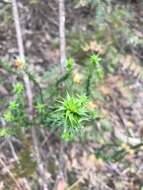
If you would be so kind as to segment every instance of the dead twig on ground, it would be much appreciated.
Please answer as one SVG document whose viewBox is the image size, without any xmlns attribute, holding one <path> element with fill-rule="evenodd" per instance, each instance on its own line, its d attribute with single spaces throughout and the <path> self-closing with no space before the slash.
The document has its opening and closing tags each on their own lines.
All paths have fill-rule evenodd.
<svg viewBox="0 0 143 190">
<path fill-rule="evenodd" d="M 19 190 L 23 190 L 22 189 L 18 183 L 16 179 L 7 166 L 0 157 L 0 163 L 3 168 L 4 166 L 4 168 L 7 172 L 10 177 L 15 184 Z"/>
</svg>

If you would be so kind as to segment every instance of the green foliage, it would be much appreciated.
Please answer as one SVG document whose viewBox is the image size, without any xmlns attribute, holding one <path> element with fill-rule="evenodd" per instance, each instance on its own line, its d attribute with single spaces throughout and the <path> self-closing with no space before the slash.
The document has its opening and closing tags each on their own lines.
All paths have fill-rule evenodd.
<svg viewBox="0 0 143 190">
<path fill-rule="evenodd" d="M 92 55 L 91 55 L 89 59 L 90 63 L 96 66 L 99 66 L 101 61 L 101 57 L 100 59 L 99 55 L 94 54 Z"/>
<path fill-rule="evenodd" d="M 14 94 L 14 99 L 10 101 L 8 107 L 5 111 L 3 115 L 4 116 L 4 120 L 8 123 L 13 127 L 15 128 L 16 127 L 26 127 L 28 124 L 28 116 L 26 110 L 26 106 L 24 92 L 24 88 L 23 84 L 18 82 L 14 85 L 13 86 L 13 90 L 12 90 Z"/>
<path fill-rule="evenodd" d="M 95 72 L 95 76 L 97 81 L 99 81 L 103 79 L 104 75 L 104 70 L 101 64 L 101 60 L 102 60 L 100 56 L 95 54 L 91 55 L 89 59 L 91 66 L 90 66 L 92 70 L 92 65 L 93 65 Z"/>
<path fill-rule="evenodd" d="M 53 87 L 55 84 L 55 92 L 53 92 L 53 97 L 57 96 L 54 100 L 50 102 L 46 101 L 45 96 L 43 91 L 40 91 L 39 97 L 42 93 L 42 101 L 37 97 L 34 102 L 35 116 L 33 121 L 29 124 L 28 115 L 26 109 L 25 90 L 23 84 L 19 82 L 13 85 L 13 90 L 14 98 L 10 101 L 8 106 L 3 115 L 5 120 L 13 129 L 18 127 L 33 127 L 34 123 L 48 127 L 52 127 L 54 129 L 58 128 L 62 134 L 62 138 L 65 140 L 71 140 L 75 139 L 77 135 L 83 132 L 82 128 L 85 121 L 87 121 L 91 116 L 95 116 L 94 112 L 90 112 L 86 107 L 88 102 L 87 96 L 73 95 L 72 96 L 67 93 L 67 96 L 57 103 L 57 99 L 60 94 L 56 89 L 61 81 L 65 83 L 65 90 L 70 90 L 74 94 L 78 94 L 78 89 L 74 83 L 72 76 L 74 68 L 74 58 L 69 58 L 66 63 L 67 73 L 58 80 L 57 82 L 53 83 Z M 95 75 L 95 83 L 96 83 L 103 79 L 104 75 L 103 68 L 101 64 L 101 58 L 98 54 L 93 54 L 88 58 L 87 70 L 89 83 L 87 88 L 90 88 L 90 84 L 93 74 Z M 34 84 L 36 80 L 30 77 Z M 4 135 L 4 131 L 1 133 Z M 49 99 L 52 100 L 52 97 Z M 49 94 L 52 92 L 48 92 Z"/>
<path fill-rule="evenodd" d="M 88 75 L 86 83 L 86 95 L 88 95 L 89 97 L 90 93 L 90 88 L 93 76 L 94 74 L 94 83 L 97 84 L 103 80 L 104 76 L 104 69 L 101 63 L 101 58 L 100 56 L 96 54 L 92 54 L 89 58 L 88 70 L 88 74 L 86 75 Z"/>
<path fill-rule="evenodd" d="M 0 137 L 5 137 L 10 136 L 14 133 L 13 132 L 11 128 L 1 128 L 0 131 Z"/>
<path fill-rule="evenodd" d="M 37 126 L 46 127 L 50 130 L 54 132 L 58 132 L 61 134 L 61 138 L 66 141 L 70 141 L 75 140 L 78 135 L 83 139 L 95 139 L 99 144 L 101 140 L 108 144 L 108 140 L 104 134 L 105 133 L 112 133 L 113 129 L 111 124 L 106 118 L 102 118 L 102 115 L 98 107 L 94 107 L 94 103 L 90 106 L 94 108 L 91 111 L 89 108 L 89 99 L 91 99 L 91 95 L 96 94 L 100 97 L 100 101 L 103 101 L 100 94 L 96 88 L 103 80 L 105 76 L 103 64 L 103 59 L 99 54 L 93 53 L 87 58 L 85 66 L 80 69 L 81 74 L 83 74 L 83 84 L 86 83 L 86 89 L 84 85 L 81 85 L 79 81 L 76 85 L 77 80 L 73 80 L 72 77 L 74 73 L 74 59 L 70 57 L 67 61 L 66 65 L 67 69 L 67 73 L 58 80 L 58 70 L 55 69 L 52 76 L 49 74 L 51 83 L 50 88 L 45 90 L 41 89 L 34 101 L 34 114 L 33 121 L 29 123 L 28 117 L 26 100 L 25 99 L 25 89 L 22 83 L 18 82 L 14 84 L 12 90 L 13 94 L 13 98 L 10 102 L 6 110 L 4 111 L 3 116 L 6 122 L 11 128 L 2 128 L 0 131 L 0 136 L 6 136 L 10 135 L 17 134 L 17 129 Z M 118 150 L 119 145 L 117 144 L 112 150 L 110 156 L 105 157 L 104 153 L 107 147 L 104 143 L 105 148 L 100 148 L 95 151 L 96 155 L 106 160 L 117 160 L 121 158 L 128 153 L 124 150 Z M 63 95 L 63 90 L 60 91 L 58 85 L 60 82 L 64 82 L 64 90 L 70 92 L 58 102 L 57 100 L 61 96 L 61 91 L 62 91 Z M 85 134 L 87 127 L 83 127 L 90 123 L 92 127 L 94 123 L 94 125 L 90 131 Z M 86 91 L 86 95 L 75 95 L 80 93 L 78 92 L 84 92 Z M 35 78 L 31 77 L 30 76 L 30 80 L 35 84 Z M 96 126 L 97 124 L 97 120 L 100 124 L 100 128 Z M 54 91 L 51 92 L 51 86 L 53 87 Z M 42 93 L 43 99 L 39 98 Z M 98 98 L 94 96 L 96 102 Z M 25 170 L 28 171 L 31 175 L 31 171 Z M 89 92 L 94 91 L 91 93 Z"/>
<path fill-rule="evenodd" d="M 72 58 L 68 58 L 66 62 L 66 67 L 68 72 L 71 72 L 73 69 L 74 63 L 74 59 Z"/>
<path fill-rule="evenodd" d="M 7 110 L 4 114 L 4 118 L 6 122 L 10 122 L 14 121 L 14 117 L 11 111 Z"/>
<path fill-rule="evenodd" d="M 60 127 L 64 128 L 62 130 L 62 138 L 66 140 L 70 140 L 74 139 L 77 134 L 82 132 L 81 130 L 83 122 L 88 120 L 88 111 L 86 107 L 88 101 L 86 96 L 70 96 L 67 92 L 67 95 L 65 99 L 61 99 L 63 100 L 58 102 L 61 104 L 59 105 L 56 111 L 58 114 L 59 118 L 61 118 L 60 123 L 62 126 Z"/>
<path fill-rule="evenodd" d="M 38 113 L 43 114 L 41 113 L 45 113 L 46 105 L 38 102 L 36 106 L 35 107 Z"/>
<path fill-rule="evenodd" d="M 19 95 L 23 94 L 24 90 L 24 87 L 22 83 L 19 82 L 17 83 L 13 86 L 13 92 L 17 95 Z"/>
</svg>

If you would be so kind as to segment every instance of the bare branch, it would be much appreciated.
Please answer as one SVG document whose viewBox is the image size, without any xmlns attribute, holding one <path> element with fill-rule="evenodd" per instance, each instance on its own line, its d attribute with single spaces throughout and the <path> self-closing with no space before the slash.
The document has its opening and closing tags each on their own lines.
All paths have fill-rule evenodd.
<svg viewBox="0 0 143 190">
<path fill-rule="evenodd" d="M 41 180 L 41 185 L 43 188 L 43 190 L 48 190 L 48 188 L 45 172 L 46 174 L 45 170 L 41 157 L 39 148 L 38 143 L 38 141 L 36 133 L 36 127 L 35 129 L 33 125 L 32 132 L 33 144 L 35 152 L 36 162 L 37 160 L 37 165 Z M 24 48 L 22 34 L 20 24 L 18 11 L 17 2 L 16 0 L 12 0 L 13 14 L 15 25 L 17 39 L 19 54 L 21 60 L 23 60 L 25 59 L 24 52 Z M 33 96 L 31 87 L 30 82 L 30 81 L 27 74 L 24 71 L 23 74 L 23 79 L 25 84 L 27 97 L 28 98 L 29 112 L 29 119 L 32 120 L 33 118 Z"/>
<path fill-rule="evenodd" d="M 64 0 L 59 0 L 59 27 L 60 43 L 60 57 L 61 73 L 63 74 L 65 72 L 65 68 L 66 54 L 66 46 L 65 31 L 65 4 Z"/>
<path fill-rule="evenodd" d="M 17 42 L 18 46 L 19 54 L 20 59 L 24 61 L 25 57 L 24 52 L 23 40 L 22 35 L 20 24 L 18 10 L 17 4 L 16 0 L 12 0 L 13 15 L 14 19 L 16 32 Z M 23 72 L 23 79 L 25 84 L 26 92 L 28 100 L 29 110 L 29 116 L 30 120 L 32 120 L 33 108 L 33 98 L 32 91 L 29 79 L 27 75 Z"/>
</svg>

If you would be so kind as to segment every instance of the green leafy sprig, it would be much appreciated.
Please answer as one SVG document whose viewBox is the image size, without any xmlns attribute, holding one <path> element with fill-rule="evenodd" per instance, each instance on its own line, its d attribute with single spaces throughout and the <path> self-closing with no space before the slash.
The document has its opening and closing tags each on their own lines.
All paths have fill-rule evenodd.
<svg viewBox="0 0 143 190">
<path fill-rule="evenodd" d="M 82 129 L 83 123 L 84 121 L 88 120 L 88 113 L 87 115 L 88 110 L 87 110 L 86 106 L 88 102 L 88 100 L 86 96 L 70 96 L 67 92 L 67 97 L 58 102 L 60 103 L 56 111 L 61 119 L 60 121 L 62 125 L 62 138 L 65 140 L 71 140 L 75 138 L 75 136 L 81 132 L 81 127 Z"/>
</svg>

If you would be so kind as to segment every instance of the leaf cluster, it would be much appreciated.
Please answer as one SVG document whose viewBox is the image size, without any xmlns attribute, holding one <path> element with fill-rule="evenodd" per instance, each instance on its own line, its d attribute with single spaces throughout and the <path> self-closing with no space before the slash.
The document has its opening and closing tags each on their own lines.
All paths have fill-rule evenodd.
<svg viewBox="0 0 143 190">
<path fill-rule="evenodd" d="M 62 128 L 62 138 L 66 140 L 70 140 L 74 139 L 77 134 L 82 132 L 82 126 L 83 122 L 88 120 L 89 117 L 87 113 L 88 113 L 86 106 L 88 102 L 88 100 L 86 96 L 70 96 L 67 92 L 67 96 L 60 101 L 59 102 L 59 106 L 57 107 L 56 114 L 57 112 L 60 119 L 61 117 L 60 124 Z"/>
</svg>

